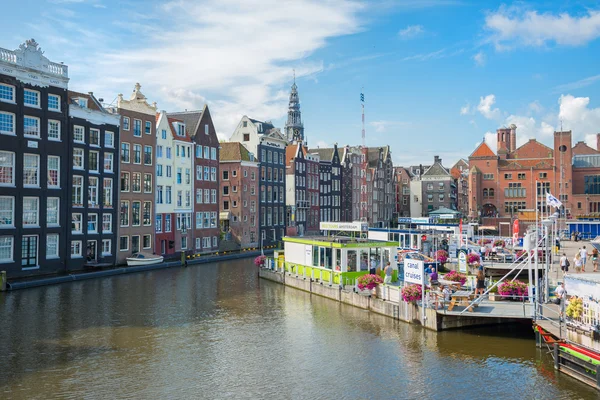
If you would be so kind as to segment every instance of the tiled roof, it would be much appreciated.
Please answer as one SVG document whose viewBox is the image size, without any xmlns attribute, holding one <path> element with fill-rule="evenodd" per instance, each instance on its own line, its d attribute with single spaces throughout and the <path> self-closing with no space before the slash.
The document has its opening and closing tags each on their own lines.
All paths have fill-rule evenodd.
<svg viewBox="0 0 600 400">
<path fill-rule="evenodd" d="M 318 148 L 316 149 L 310 149 L 309 148 L 308 153 L 313 154 L 317 154 L 322 161 L 332 161 L 334 152 L 334 148 Z"/>
<path fill-rule="evenodd" d="M 262 126 L 262 130 L 259 130 L 258 133 L 261 134 L 268 132 L 270 129 L 274 129 L 274 125 L 270 122 L 265 122 L 258 120 L 254 120 L 256 119 L 249 118 L 252 123 L 256 125 L 257 124 L 261 124 Z"/>
<path fill-rule="evenodd" d="M 197 129 L 204 112 L 206 104 L 202 110 L 188 111 L 180 112 L 176 112 L 168 113 L 168 118 L 175 118 L 183 122 L 186 126 L 186 130 L 189 132 L 190 136 L 195 136 L 197 132 Z"/>
<path fill-rule="evenodd" d="M 286 166 L 290 166 L 291 165 L 291 161 L 295 158 L 297 153 L 299 144 L 291 144 L 293 145 L 288 145 L 286 148 Z"/>
<path fill-rule="evenodd" d="M 484 140 L 473 152 L 469 157 L 496 157 L 496 155 L 485 142 Z"/>
<path fill-rule="evenodd" d="M 77 98 L 83 98 L 87 99 L 87 109 L 103 112 L 107 111 L 102 107 L 98 101 L 92 93 L 83 93 L 70 90 L 68 92 L 68 100 L 69 104 L 78 105 Z"/>
<path fill-rule="evenodd" d="M 220 144 L 219 161 L 249 161 L 248 152 L 242 144 L 238 142 L 225 142 Z M 242 158 L 245 156 L 245 160 Z M 245 150 L 245 153 L 242 151 Z"/>
<path fill-rule="evenodd" d="M 595 149 L 589 146 L 584 142 L 580 141 L 572 148 L 572 154 L 575 155 L 584 155 L 599 154 L 600 152 L 599 152 Z"/>
<path fill-rule="evenodd" d="M 178 135 L 173 124 L 179 122 L 183 122 L 182 120 L 174 118 L 168 117 L 167 117 L 170 130 L 172 135 L 175 140 L 178 140 L 188 142 L 192 142 L 191 137 L 190 139 L 191 130 L 186 124 L 186 136 L 183 137 Z"/>
<path fill-rule="evenodd" d="M 447 169 L 443 167 L 440 163 L 436 162 L 428 169 L 424 172 L 422 176 L 445 176 L 449 175 L 449 173 Z"/>
</svg>

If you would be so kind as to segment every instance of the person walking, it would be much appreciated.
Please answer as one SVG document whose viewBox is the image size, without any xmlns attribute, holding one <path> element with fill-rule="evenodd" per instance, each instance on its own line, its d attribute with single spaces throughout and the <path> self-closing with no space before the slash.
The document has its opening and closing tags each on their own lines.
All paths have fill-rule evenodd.
<svg viewBox="0 0 600 400">
<path fill-rule="evenodd" d="M 482 269 L 479 269 L 476 276 L 476 283 L 475 296 L 476 298 L 478 294 L 483 295 L 485 290 L 485 277 L 484 273 Z"/>
<path fill-rule="evenodd" d="M 393 268 L 391 266 L 390 262 L 388 261 L 384 269 L 385 276 L 384 281 L 385 284 L 390 284 L 392 281 Z"/>
<path fill-rule="evenodd" d="M 566 296 L 567 295 L 566 290 L 564 286 L 564 282 L 561 282 L 557 288 L 555 290 L 555 294 L 557 299 L 557 303 L 559 306 L 560 311 L 559 312 L 559 317 L 562 322 Z"/>
<path fill-rule="evenodd" d="M 570 264 L 565 252 L 562 256 L 560 259 L 560 267 L 563 272 L 563 277 L 568 271 L 568 269 Z"/>
<path fill-rule="evenodd" d="M 598 261 L 599 253 L 597 249 L 595 247 L 592 252 L 591 256 L 593 267 L 593 272 L 597 272 L 598 265 Z"/>
<path fill-rule="evenodd" d="M 587 255 L 588 255 L 586 247 L 587 246 L 583 246 L 582 250 L 581 248 L 580 254 L 582 261 L 582 272 L 585 272 L 585 268 L 587 260 Z"/>
<path fill-rule="evenodd" d="M 575 255 L 574 261 L 575 269 L 577 273 L 580 273 L 582 270 L 582 260 L 580 255 L 579 253 Z"/>
</svg>

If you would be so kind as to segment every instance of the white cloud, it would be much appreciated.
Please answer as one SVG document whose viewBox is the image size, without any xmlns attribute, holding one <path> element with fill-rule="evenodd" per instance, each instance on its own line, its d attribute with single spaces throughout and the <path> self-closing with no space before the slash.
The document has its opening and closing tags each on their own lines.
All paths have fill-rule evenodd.
<svg viewBox="0 0 600 400">
<path fill-rule="evenodd" d="M 403 29 L 402 29 L 398 32 L 398 36 L 399 36 L 404 39 L 408 39 L 413 38 L 420 35 L 424 33 L 425 31 L 422 25 L 410 25 Z"/>
<path fill-rule="evenodd" d="M 495 95 L 491 94 L 484 97 L 480 97 L 480 101 L 476 109 L 486 118 L 491 119 L 498 119 L 501 115 L 501 111 L 497 108 L 492 108 L 496 100 Z"/>
<path fill-rule="evenodd" d="M 600 75 L 594 75 L 596 76 L 591 76 L 577 81 L 564 84 L 554 87 L 556 93 L 564 92 L 573 90 L 578 89 L 589 86 L 599 81 L 600 81 Z"/>
<path fill-rule="evenodd" d="M 485 52 L 484 54 L 483 51 L 479 51 L 478 53 L 473 56 L 473 60 L 474 60 L 477 66 L 484 66 L 486 62 Z"/>
<path fill-rule="evenodd" d="M 528 107 L 530 111 L 531 111 L 534 113 L 539 113 L 543 111 L 544 109 L 544 108 L 536 99 L 534 102 L 530 103 Z"/>
<path fill-rule="evenodd" d="M 326 142 L 322 140 L 318 140 L 320 141 L 317 141 L 316 146 L 318 148 L 326 148 L 333 147 Z"/>
<path fill-rule="evenodd" d="M 374 128 L 376 133 L 377 131 L 378 133 L 385 132 L 391 127 L 398 126 L 403 126 L 410 125 L 410 123 L 408 122 L 397 121 L 381 120 L 377 120 L 379 121 L 371 121 L 368 125 Z"/>
<path fill-rule="evenodd" d="M 488 14 L 485 20 L 485 27 L 491 32 L 490 40 L 495 44 L 497 49 L 501 50 L 519 46 L 543 46 L 551 43 L 568 46 L 579 46 L 584 45 L 600 37 L 600 12 L 591 10 L 584 15 L 578 16 L 572 16 L 567 13 L 556 14 L 548 13 L 541 14 L 536 11 L 530 11 L 520 7 L 501 7 L 498 11 Z"/>
<path fill-rule="evenodd" d="M 468 115 L 471 111 L 470 105 L 468 102 L 465 106 L 461 107 L 460 111 L 460 115 Z"/>
<path fill-rule="evenodd" d="M 157 101 L 159 108 L 168 110 L 199 109 L 208 102 L 218 132 L 229 137 L 243 114 L 260 119 L 279 119 L 287 112 L 287 97 L 294 67 L 302 96 L 302 78 L 325 70 L 321 60 L 307 60 L 313 52 L 327 45 L 327 39 L 358 32 L 361 28 L 359 13 L 364 6 L 355 1 L 333 0 L 306 0 L 287 2 L 268 0 L 253 2 L 242 0 L 207 0 L 200 2 L 193 0 L 176 0 L 154 8 L 147 7 L 143 10 L 148 19 L 138 19 L 135 31 L 144 33 L 135 37 L 136 43 L 128 43 L 127 48 L 122 48 L 122 37 L 116 37 L 107 31 L 102 38 L 82 37 L 87 32 L 82 29 L 100 29 L 85 25 L 68 27 L 54 20 L 39 29 L 41 33 L 51 27 L 53 36 L 78 37 L 79 42 L 69 47 L 71 81 L 75 89 L 94 92 L 111 99 L 118 93 L 129 93 L 136 81 L 142 83 L 142 91 L 150 101 Z M 100 30 L 92 32 L 100 35 Z"/>
<path fill-rule="evenodd" d="M 574 135 L 580 140 L 584 140 L 585 135 L 594 134 L 600 132 L 600 108 L 589 108 L 590 97 L 575 97 L 571 95 L 562 95 L 559 99 L 560 109 L 558 119 L 562 122 L 563 130 L 572 130 Z"/>
<path fill-rule="evenodd" d="M 484 135 L 484 139 L 485 143 L 489 146 L 492 151 L 496 152 L 497 150 L 497 133 L 487 131 Z M 478 145 L 482 142 L 480 142 L 476 145 Z"/>
</svg>

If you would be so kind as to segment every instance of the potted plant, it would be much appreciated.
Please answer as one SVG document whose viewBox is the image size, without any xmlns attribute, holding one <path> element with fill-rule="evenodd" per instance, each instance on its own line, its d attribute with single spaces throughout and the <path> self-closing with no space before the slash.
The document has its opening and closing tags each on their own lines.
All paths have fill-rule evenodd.
<svg viewBox="0 0 600 400">
<path fill-rule="evenodd" d="M 583 312 L 583 303 L 582 298 L 578 297 L 574 297 L 570 298 L 565 312 L 568 317 L 572 319 L 578 319 L 582 316 Z"/>
<path fill-rule="evenodd" d="M 258 255 L 254 260 L 254 262 L 255 266 L 260 267 L 264 267 L 266 259 L 266 256 L 262 255 Z"/>
<path fill-rule="evenodd" d="M 418 284 L 410 284 L 404 286 L 401 290 L 401 295 L 404 302 L 416 304 L 417 301 L 422 299 L 422 286 Z"/>
<path fill-rule="evenodd" d="M 477 267 L 480 263 L 480 255 L 472 252 L 467 255 L 467 262 L 469 266 L 473 267 Z"/>
<path fill-rule="evenodd" d="M 378 285 L 383 283 L 383 279 L 379 275 L 373 274 L 365 274 L 367 275 L 360 276 L 357 281 L 357 285 L 360 291 L 364 293 L 372 294 L 373 289 L 377 288 Z"/>
<path fill-rule="evenodd" d="M 495 240 L 493 244 L 494 246 L 503 248 L 505 247 L 505 243 L 504 240 L 498 239 L 496 240 Z"/>
<path fill-rule="evenodd" d="M 448 252 L 442 249 L 439 249 L 435 254 L 435 260 L 443 267 L 446 262 L 448 262 L 449 257 Z"/>
<path fill-rule="evenodd" d="M 498 293 L 498 285 L 496 285 L 489 291 L 488 296 L 490 301 L 498 301 L 502 300 L 502 298 Z"/>
<path fill-rule="evenodd" d="M 512 297 L 513 300 L 520 300 L 524 298 L 524 297 L 528 295 L 528 288 L 527 284 L 519 280 L 510 281 L 501 283 L 498 287 L 498 293 L 505 297 Z"/>
<path fill-rule="evenodd" d="M 460 285 L 464 285 L 467 279 L 466 275 L 462 273 L 455 271 L 450 271 L 450 272 L 445 275 L 444 275 L 443 279 L 448 281 L 460 283 Z"/>
</svg>

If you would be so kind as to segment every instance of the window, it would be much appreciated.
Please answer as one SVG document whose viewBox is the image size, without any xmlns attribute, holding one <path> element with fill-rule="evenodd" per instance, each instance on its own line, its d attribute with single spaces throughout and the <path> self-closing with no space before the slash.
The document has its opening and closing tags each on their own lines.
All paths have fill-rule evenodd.
<svg viewBox="0 0 600 400">
<path fill-rule="evenodd" d="M 226 200 L 224 201 L 223 202 L 223 210 L 229 210 L 230 208 L 229 203 L 230 202 Z"/>
<path fill-rule="evenodd" d="M 509 180 L 513 179 L 512 178 L 512 174 L 510 173 L 505 173 L 504 175 L 504 179 Z"/>
<path fill-rule="evenodd" d="M 14 103 L 15 101 L 15 88 L 14 86 L 0 83 L 0 101 Z"/>
<path fill-rule="evenodd" d="M 89 171 L 90 172 L 99 172 L 99 152 L 97 151 L 89 151 L 88 165 Z"/>
<path fill-rule="evenodd" d="M 144 174 L 144 193 L 152 193 L 152 175 L 150 174 Z"/>
<path fill-rule="evenodd" d="M 250 141 L 250 135 L 248 133 L 244 133 L 243 136 L 243 141 L 245 142 Z"/>
<path fill-rule="evenodd" d="M 196 145 L 196 158 L 202 158 L 203 151 L 203 147 L 200 145 Z"/>
<path fill-rule="evenodd" d="M 47 176 L 48 180 L 47 182 L 48 188 L 60 188 L 60 157 L 56 156 L 48 156 L 47 163 L 47 169 L 48 167 Z"/>
<path fill-rule="evenodd" d="M 146 146 L 148 145 L 144 146 L 144 165 L 152 165 L 152 146 Z"/>
<path fill-rule="evenodd" d="M 189 168 L 186 168 L 185 174 L 186 176 L 186 184 L 190 184 L 191 178 L 191 172 Z"/>
<path fill-rule="evenodd" d="M 96 177 L 88 177 L 88 206 L 91 207 L 98 207 L 99 203 L 98 199 L 99 191 L 99 179 Z"/>
<path fill-rule="evenodd" d="M 177 207 L 181 207 L 182 205 L 182 191 L 177 191 Z"/>
<path fill-rule="evenodd" d="M 110 131 L 105 131 L 105 135 L 104 138 L 105 138 L 104 142 L 104 146 L 110 148 L 114 148 L 114 133 Z"/>
<path fill-rule="evenodd" d="M 197 250 L 201 249 L 201 238 L 196 238 L 195 241 L 195 247 Z"/>
<path fill-rule="evenodd" d="M 217 238 L 218 237 L 214 236 L 212 238 L 212 243 L 213 247 L 216 247 L 217 245 Z"/>
<path fill-rule="evenodd" d="M 202 180 L 202 167 L 200 166 L 196 166 L 196 180 Z"/>
<path fill-rule="evenodd" d="M 130 190 L 130 173 L 128 172 L 121 172 L 121 192 L 129 192 Z"/>
<path fill-rule="evenodd" d="M 74 142 L 83 143 L 85 143 L 84 136 L 85 131 L 84 127 L 80 126 L 74 126 L 73 134 L 73 138 Z"/>
<path fill-rule="evenodd" d="M 83 108 L 87 108 L 88 106 L 88 100 L 87 98 L 83 98 L 79 97 L 81 98 L 77 98 L 77 102 L 79 106 Z"/>
<path fill-rule="evenodd" d="M 177 184 L 181 184 L 182 182 L 182 168 L 177 168 L 176 181 Z"/>
<path fill-rule="evenodd" d="M 232 176 L 235 177 L 237 176 L 237 170 L 232 170 Z"/>
<path fill-rule="evenodd" d="M 133 163 L 136 164 L 141 164 L 141 153 L 142 149 L 141 145 L 137 144 L 134 144 L 133 147 Z"/>
<path fill-rule="evenodd" d="M 129 201 L 121 201 L 120 206 L 120 225 L 121 227 L 125 227 L 129 226 Z"/>
<path fill-rule="evenodd" d="M 46 238 L 46 257 L 47 259 L 58 258 L 59 256 L 59 235 L 57 234 L 48 234 Z"/>
<path fill-rule="evenodd" d="M 143 225 L 146 226 L 150 226 L 151 224 L 152 207 L 152 203 L 149 201 L 145 201 L 143 205 Z"/>
<path fill-rule="evenodd" d="M 144 249 L 150 249 L 151 247 L 151 235 L 148 234 L 143 236 L 143 241 L 142 245 Z"/>
<path fill-rule="evenodd" d="M 151 134 L 151 122 L 149 121 L 145 121 L 145 134 Z"/>
<path fill-rule="evenodd" d="M 134 120 L 133 135 L 136 137 L 141 137 L 141 120 L 135 119 Z"/>
<path fill-rule="evenodd" d="M 0 196 L 0 228 L 10 228 L 14 227 L 14 197 L 10 196 Z"/>
<path fill-rule="evenodd" d="M 211 189 L 211 204 L 215 204 L 217 203 L 216 198 L 217 190 L 215 189 Z"/>
<path fill-rule="evenodd" d="M 209 146 L 204 146 L 204 158 L 206 159 L 210 159 L 210 150 Z"/>
<path fill-rule="evenodd" d="M 162 177 L 163 175 L 163 165 L 159 164 L 157 164 L 157 166 L 156 173 L 157 177 Z"/>
<path fill-rule="evenodd" d="M 137 192 L 137 193 L 141 192 L 141 173 L 134 173 L 136 172 L 132 173 L 132 192 Z"/>
<path fill-rule="evenodd" d="M 439 194 L 439 201 L 442 202 L 443 202 L 445 197 L 444 194 Z"/>
<path fill-rule="evenodd" d="M 224 180 L 228 180 L 229 178 L 229 171 L 227 170 L 223 170 L 222 173 L 222 179 Z"/>
<path fill-rule="evenodd" d="M 121 236 L 119 239 L 119 250 L 122 251 L 128 251 L 129 249 L 129 236 Z"/>
<path fill-rule="evenodd" d="M 52 120 L 48 120 L 48 132 L 47 134 L 48 140 L 53 140 L 60 141 L 61 136 L 60 133 L 60 121 Z"/>
<path fill-rule="evenodd" d="M 211 148 L 211 158 L 212 160 L 216 160 L 217 159 L 216 154 L 216 148 L 212 147 Z"/>
<path fill-rule="evenodd" d="M 23 171 L 23 185 L 26 187 L 39 187 L 39 166 L 40 156 L 32 154 L 24 154 L 23 158 L 24 162 Z"/>
<path fill-rule="evenodd" d="M 167 147 L 166 150 L 166 157 L 167 159 L 171 159 L 172 157 L 172 149 L 169 147 Z"/>
<path fill-rule="evenodd" d="M 59 226 L 60 204 L 60 198 L 54 197 L 47 197 L 47 213 L 46 217 L 47 221 L 46 222 L 48 226 Z"/>
<path fill-rule="evenodd" d="M 108 213 L 104 213 L 102 217 L 102 233 L 112 233 L 112 214 Z"/>
<path fill-rule="evenodd" d="M 87 226 L 87 232 L 90 233 L 97 233 L 98 225 L 98 214 L 88 214 L 87 219 L 88 217 Z"/>
<path fill-rule="evenodd" d="M 172 202 L 172 190 L 171 186 L 166 186 L 166 193 L 165 195 L 166 199 L 166 204 L 171 204 Z"/>
<path fill-rule="evenodd" d="M 165 217 L 165 232 L 171 232 L 171 216 L 170 214 L 166 214 Z"/>
<path fill-rule="evenodd" d="M 526 197 L 526 188 L 521 188 L 522 184 L 518 183 L 510 182 L 508 188 L 504 188 L 504 196 L 507 198 L 519 198 Z M 494 190 L 493 189 L 489 189 L 492 191 Z"/>
<path fill-rule="evenodd" d="M 13 244 L 14 238 L 11 236 L 0 236 L 0 262 L 13 262 Z"/>
<path fill-rule="evenodd" d="M 0 133 L 3 134 L 15 135 L 15 125 L 14 121 L 16 116 L 12 113 L 11 113 L 0 111 Z"/>
<path fill-rule="evenodd" d="M 163 187 L 162 185 L 158 185 L 157 187 L 156 196 L 156 203 L 159 204 L 163 204 Z"/>
<path fill-rule="evenodd" d="M 40 119 L 36 117 L 26 116 L 24 118 L 24 136 L 26 136 L 38 138 L 40 137 Z"/>
<path fill-rule="evenodd" d="M 103 239 L 102 242 L 102 254 L 103 256 L 107 256 L 111 255 L 111 240 L 109 239 Z"/>
<path fill-rule="evenodd" d="M 217 173 L 216 171 L 216 167 L 211 167 L 211 181 L 216 182 L 216 177 Z"/>
<path fill-rule="evenodd" d="M 39 227 L 39 197 L 23 197 L 23 227 Z"/>
<path fill-rule="evenodd" d="M 113 172 L 113 170 L 114 154 L 110 152 L 104 152 L 104 164 L 103 162 L 104 167 L 103 168 L 105 172 Z"/>
<path fill-rule="evenodd" d="M 71 241 L 71 258 L 81 258 L 82 256 L 82 241 Z"/>
<path fill-rule="evenodd" d="M 210 202 L 210 190 L 208 189 L 204 189 L 205 200 L 204 202 L 205 204 L 209 204 Z"/>
<path fill-rule="evenodd" d="M 483 179 L 486 180 L 494 180 L 494 174 L 487 173 L 489 174 L 483 174 Z"/>
<path fill-rule="evenodd" d="M 210 226 L 210 212 L 204 212 L 203 215 L 203 225 L 205 228 L 209 228 Z"/>
<path fill-rule="evenodd" d="M 89 137 L 90 137 L 89 144 L 91 146 L 99 147 L 100 145 L 100 132 L 98 129 L 90 128 L 90 132 Z"/>
<path fill-rule="evenodd" d="M 162 231 L 162 216 L 161 214 L 157 214 L 155 218 L 155 232 L 157 233 L 161 233 Z"/>
<path fill-rule="evenodd" d="M 238 190 L 237 191 L 237 187 L 235 184 L 232 188 L 232 192 L 236 193 Z"/>
<path fill-rule="evenodd" d="M 135 253 L 139 252 L 140 248 L 140 236 L 138 235 L 134 235 L 131 239 L 131 249 L 133 253 Z"/>
<path fill-rule="evenodd" d="M 170 165 L 167 165 L 166 168 L 166 177 L 171 177 L 172 175 L 172 169 Z"/>
<path fill-rule="evenodd" d="M 0 186 L 14 186 L 14 174 L 15 160 L 14 153 L 4 151 L 0 151 Z"/>
<path fill-rule="evenodd" d="M 132 204 L 132 220 L 131 222 L 132 226 L 140 226 L 141 224 L 140 213 L 141 215 L 141 202 L 139 201 L 133 201 Z"/>
<path fill-rule="evenodd" d="M 229 186 L 223 186 L 223 196 L 228 196 L 229 194 Z"/>
<path fill-rule="evenodd" d="M 209 181 L 210 179 L 210 168 L 205 166 L 204 169 L 204 179 L 205 181 Z"/>
<path fill-rule="evenodd" d="M 159 145 L 157 145 L 156 150 L 157 148 L 157 152 L 156 154 L 157 158 L 162 158 L 163 156 L 163 146 Z"/>
<path fill-rule="evenodd" d="M 167 136 L 167 133 L 165 129 L 161 130 L 161 136 L 163 140 L 166 140 Z"/>
<path fill-rule="evenodd" d="M 428 202 L 433 202 L 433 194 L 427 194 L 428 200 Z"/>
<path fill-rule="evenodd" d="M 185 202 L 186 207 L 189 207 L 191 203 L 191 195 L 190 191 L 186 191 Z"/>
<path fill-rule="evenodd" d="M 130 144 L 128 143 L 121 143 L 121 162 L 125 163 L 129 163 L 130 161 Z"/>
<path fill-rule="evenodd" d="M 196 203 L 198 204 L 202 204 L 202 189 L 196 189 Z"/>
<path fill-rule="evenodd" d="M 130 130 L 130 118 L 128 117 L 123 117 L 123 130 Z"/>
<path fill-rule="evenodd" d="M 24 89 L 24 96 L 23 100 L 25 105 L 27 106 L 34 107 L 40 107 L 40 92 L 28 89 Z"/>
<path fill-rule="evenodd" d="M 196 212 L 196 229 L 201 229 L 203 228 L 202 221 L 202 212 Z"/>
<path fill-rule="evenodd" d="M 209 237 L 203 237 L 202 240 L 203 248 L 210 248 L 211 246 L 211 238 Z"/>
<path fill-rule="evenodd" d="M 73 176 L 72 183 L 72 205 L 81 207 L 82 205 L 83 207 L 83 177 L 81 176 Z"/>
<path fill-rule="evenodd" d="M 78 148 L 74 148 L 73 151 L 73 168 L 76 169 L 84 169 L 84 149 Z"/>
<path fill-rule="evenodd" d="M 205 135 L 208 135 L 209 133 L 209 128 L 208 124 L 205 124 L 204 127 Z"/>
</svg>

